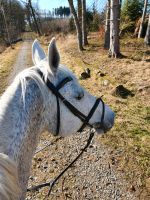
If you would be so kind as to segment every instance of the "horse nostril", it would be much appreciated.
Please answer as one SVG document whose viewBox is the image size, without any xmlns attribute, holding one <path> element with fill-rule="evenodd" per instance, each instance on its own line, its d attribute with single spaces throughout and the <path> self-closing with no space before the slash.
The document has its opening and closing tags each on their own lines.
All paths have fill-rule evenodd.
<svg viewBox="0 0 150 200">
<path fill-rule="evenodd" d="M 75 97 L 77 100 L 81 100 L 84 96 L 84 93 L 82 92 L 78 93 L 79 94 Z"/>
<path fill-rule="evenodd" d="M 93 124 L 93 126 L 95 129 L 99 129 L 102 128 L 102 124 L 99 122 L 97 122 Z"/>
<path fill-rule="evenodd" d="M 82 98 L 82 96 L 81 96 L 74 97 L 78 100 L 81 100 Z"/>
</svg>

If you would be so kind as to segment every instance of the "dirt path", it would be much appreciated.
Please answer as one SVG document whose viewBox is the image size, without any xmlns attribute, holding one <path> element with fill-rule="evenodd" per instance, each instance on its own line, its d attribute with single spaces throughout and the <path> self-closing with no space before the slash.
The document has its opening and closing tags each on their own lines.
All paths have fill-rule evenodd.
<svg viewBox="0 0 150 200">
<path fill-rule="evenodd" d="M 14 63 L 13 69 L 9 77 L 9 81 L 8 79 L 9 85 L 12 82 L 16 75 L 24 69 L 32 65 L 31 56 L 31 49 L 32 41 L 24 41 L 21 48 L 16 60 L 15 65 Z"/>
<path fill-rule="evenodd" d="M 124 175 L 121 171 L 119 172 L 117 165 L 117 158 L 123 154 L 121 149 L 114 153 L 100 142 L 101 137 L 96 134 L 92 143 L 88 149 L 79 160 L 75 163 L 73 167 L 69 169 L 67 173 L 60 179 L 53 191 L 51 195 L 48 199 L 59 200 L 59 199 L 63 200 L 67 199 L 78 200 L 138 200 L 138 192 L 134 191 L 138 188 L 133 188 L 126 180 Z M 56 142 L 52 142 L 51 146 L 44 151 L 34 156 L 32 174 L 29 182 L 29 186 L 38 184 L 46 182 L 51 180 L 74 159 L 86 143 L 88 136 L 88 132 L 86 131 L 81 134 L 77 134 L 73 136 L 61 139 Z M 28 200 L 31 199 L 41 200 L 45 199 L 47 189 L 46 188 L 34 193 L 29 193 L 26 199 Z M 52 136 L 47 135 L 47 136 L 42 137 L 40 142 L 39 147 L 45 146 L 46 142 L 55 140 Z"/>
</svg>

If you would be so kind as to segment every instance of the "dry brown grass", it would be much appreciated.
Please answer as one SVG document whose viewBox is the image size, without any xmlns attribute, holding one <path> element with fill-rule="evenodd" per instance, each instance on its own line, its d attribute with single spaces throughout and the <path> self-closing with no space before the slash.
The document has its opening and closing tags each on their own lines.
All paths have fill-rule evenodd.
<svg viewBox="0 0 150 200">
<path fill-rule="evenodd" d="M 12 69 L 13 65 L 14 61 L 15 63 L 16 57 L 20 48 L 20 43 L 19 43 L 15 45 L 13 45 L 13 49 L 10 47 L 5 50 L 1 55 L 0 53 L 0 81 L 1 79 L 0 84 L 0 94 L 4 92 L 5 89 L 8 84 L 7 79 Z"/>
<path fill-rule="evenodd" d="M 150 59 L 150 52 L 148 48 L 144 47 L 143 40 L 131 39 L 123 39 L 121 42 L 121 50 L 125 58 L 116 60 L 107 57 L 107 51 L 103 50 L 102 42 L 98 34 L 90 34 L 89 41 L 90 45 L 86 47 L 86 51 L 79 53 L 77 49 L 76 37 L 72 35 L 57 37 L 58 49 L 59 47 L 61 58 L 61 63 L 67 65 L 79 77 L 84 68 L 90 68 L 92 76 L 88 79 L 84 80 L 80 80 L 80 83 L 93 94 L 97 96 L 104 95 L 105 102 L 111 106 L 116 113 L 116 120 L 114 128 L 106 135 L 100 138 L 100 142 L 104 143 L 111 147 L 116 159 L 116 170 L 122 171 L 126 173 L 126 177 L 136 189 L 140 191 L 140 199 L 146 199 L 150 198 L 150 190 L 149 186 L 150 174 L 150 125 L 149 126 L 150 118 L 150 102 L 149 98 L 150 90 L 150 69 L 149 65 Z M 111 95 L 112 90 L 120 83 L 132 91 L 135 95 L 134 97 L 130 97 L 126 99 L 122 99 Z M 46 49 L 50 38 L 42 38 L 41 42 L 42 42 Z M 107 73 L 105 77 L 100 77 L 98 74 L 99 71 Z M 104 84 L 105 80 L 108 84 Z"/>
<path fill-rule="evenodd" d="M 2 44 L 0 44 L 0 55 L 6 48 L 7 47 Z"/>
</svg>

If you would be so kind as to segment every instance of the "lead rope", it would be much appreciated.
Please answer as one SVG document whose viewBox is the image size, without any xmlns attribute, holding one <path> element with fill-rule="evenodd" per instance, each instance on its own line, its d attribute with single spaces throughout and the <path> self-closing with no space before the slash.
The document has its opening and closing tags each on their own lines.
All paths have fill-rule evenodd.
<svg viewBox="0 0 150 200">
<path fill-rule="evenodd" d="M 49 186 L 49 190 L 48 195 L 49 197 L 51 193 L 53 188 L 56 183 L 61 177 L 79 158 L 85 151 L 89 146 L 94 136 L 94 132 L 95 133 L 93 129 L 90 129 L 90 134 L 86 144 L 79 154 L 66 168 L 57 176 L 52 181 L 48 182 L 35 186 L 31 187 L 27 189 L 27 192 L 37 190 L 41 188 Z"/>
</svg>

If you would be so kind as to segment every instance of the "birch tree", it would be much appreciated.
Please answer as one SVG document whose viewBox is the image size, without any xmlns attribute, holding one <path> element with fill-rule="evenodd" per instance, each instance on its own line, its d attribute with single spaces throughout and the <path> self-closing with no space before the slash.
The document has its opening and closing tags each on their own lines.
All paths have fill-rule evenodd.
<svg viewBox="0 0 150 200">
<path fill-rule="evenodd" d="M 142 36 L 143 30 L 143 26 L 146 14 L 147 8 L 148 0 L 145 0 L 144 3 L 144 7 L 142 17 L 140 26 L 138 36 L 138 38 L 141 38 Z"/>
<path fill-rule="evenodd" d="M 109 54 L 111 57 L 115 57 L 116 58 L 120 56 L 120 47 L 119 34 L 120 30 L 119 32 L 120 20 L 120 0 L 111 0 L 110 3 L 110 45 Z"/>
<path fill-rule="evenodd" d="M 83 50 L 82 39 L 82 31 L 79 21 L 75 8 L 73 2 L 73 0 L 68 0 L 69 5 L 71 12 L 73 16 L 76 29 L 78 42 L 78 47 L 79 51 L 82 51 Z"/>
<path fill-rule="evenodd" d="M 86 12 L 86 0 L 82 0 L 82 38 L 83 42 L 82 40 L 83 44 L 84 45 L 88 45 L 87 34 L 87 27 Z"/>
<path fill-rule="evenodd" d="M 105 49 L 109 49 L 110 45 L 110 0 L 107 0 L 106 10 L 106 14 L 105 29 L 105 34 L 104 43 L 104 47 Z"/>
<path fill-rule="evenodd" d="M 150 15 L 149 13 L 149 17 L 148 24 L 146 34 L 144 41 L 146 45 L 150 46 Z"/>
</svg>

